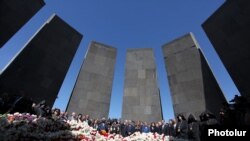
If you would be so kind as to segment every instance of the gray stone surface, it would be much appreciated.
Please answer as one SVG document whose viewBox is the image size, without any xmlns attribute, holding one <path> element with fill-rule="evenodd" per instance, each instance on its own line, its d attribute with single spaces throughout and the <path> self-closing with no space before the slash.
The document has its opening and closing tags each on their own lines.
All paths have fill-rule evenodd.
<svg viewBox="0 0 250 141">
<path fill-rule="evenodd" d="M 250 37 L 249 39 L 250 31 L 250 0 L 228 0 L 214 13 L 202 24 L 202 26 L 207 35 L 219 56 L 230 75 L 237 87 L 241 94 L 242 95 L 248 97 L 250 100 L 250 86 L 249 88 L 250 76 L 249 74 L 250 70 Z"/>
<path fill-rule="evenodd" d="M 225 98 L 210 69 L 203 55 L 200 50 L 198 45 L 192 33 L 183 36 L 164 45 L 162 48 L 169 82 L 173 105 L 175 116 L 179 114 L 183 114 L 187 117 L 191 113 L 192 113 L 199 117 L 200 113 L 206 110 L 208 110 L 218 115 L 220 107 L 221 107 L 223 102 L 226 102 Z"/>
<path fill-rule="evenodd" d="M 43 0 L 1 0 L 0 3 L 0 48 L 20 29 L 24 24 L 42 8 L 45 4 Z"/>
<path fill-rule="evenodd" d="M 45 99 L 50 106 L 52 106 L 57 96 L 63 81 L 73 58 L 83 36 L 57 16 L 52 16 L 30 41 L 27 44 L 23 49 L 16 57 L 13 61 L 3 72 L 0 76 L 0 94 L 3 92 L 7 92 L 10 94 L 19 94 L 20 90 L 26 96 L 33 99 L 34 101 L 38 102 Z"/>
<path fill-rule="evenodd" d="M 115 67 L 117 51 L 117 49 L 113 47 L 92 41 L 90 45 L 81 69 L 67 107 L 67 112 L 72 113 L 70 112 L 75 112 L 90 115 L 91 118 L 99 118 L 99 119 L 103 117 L 107 118 L 109 113 L 110 101 L 112 91 L 112 87 Z"/>
<path fill-rule="evenodd" d="M 142 49 L 128 49 L 127 52 L 126 61 L 125 78 L 124 89 L 123 102 L 122 115 L 122 119 L 137 120 L 147 121 L 149 122 L 162 120 L 162 112 L 160 98 L 159 89 L 157 83 L 156 66 L 155 66 L 153 50 L 150 48 L 144 48 Z"/>
</svg>

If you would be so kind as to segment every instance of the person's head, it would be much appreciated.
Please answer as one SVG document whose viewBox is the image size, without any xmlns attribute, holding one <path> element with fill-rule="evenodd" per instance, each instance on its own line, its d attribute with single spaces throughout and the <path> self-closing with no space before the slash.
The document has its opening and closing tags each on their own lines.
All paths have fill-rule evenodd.
<svg viewBox="0 0 250 141">
<path fill-rule="evenodd" d="M 181 116 L 177 116 L 177 119 L 178 121 L 182 121 L 182 117 Z"/>
<path fill-rule="evenodd" d="M 194 115 L 192 114 L 190 114 L 188 118 L 188 123 L 196 122 L 196 119 Z"/>
<path fill-rule="evenodd" d="M 85 122 L 86 119 L 86 116 L 82 116 L 82 118 Z"/>
<path fill-rule="evenodd" d="M 184 116 L 185 115 L 179 114 L 177 117 L 177 121 L 179 122 L 185 120 L 186 120 Z"/>
<path fill-rule="evenodd" d="M 127 124 L 128 122 L 128 120 L 124 120 L 124 124 Z"/>
<path fill-rule="evenodd" d="M 45 104 L 41 103 L 43 104 L 40 104 L 41 109 L 42 108 L 45 108 Z"/>
<path fill-rule="evenodd" d="M 33 109 L 35 106 L 36 108 L 36 103 L 34 101 L 32 104 Z"/>
<path fill-rule="evenodd" d="M 161 123 L 164 124 L 165 124 L 165 120 L 162 120 Z"/>
<path fill-rule="evenodd" d="M 60 109 L 55 109 L 54 112 L 55 115 L 60 115 Z"/>
<path fill-rule="evenodd" d="M 117 124 L 120 124 L 120 120 L 117 120 Z"/>
<path fill-rule="evenodd" d="M 159 126 L 163 124 L 162 123 L 160 120 L 158 123 Z"/>
<path fill-rule="evenodd" d="M 153 122 L 152 121 L 151 126 L 155 126 L 155 122 Z"/>
<path fill-rule="evenodd" d="M 88 119 L 89 119 L 89 115 L 86 115 L 85 118 Z"/>
<path fill-rule="evenodd" d="M 71 115 L 74 117 L 76 116 L 76 113 L 74 112 L 73 111 Z"/>
<path fill-rule="evenodd" d="M 98 119 L 94 120 L 94 124 L 98 124 L 98 120 L 96 120 Z"/>
<path fill-rule="evenodd" d="M 82 114 L 78 114 L 77 119 L 82 119 Z"/>
<path fill-rule="evenodd" d="M 43 100 L 38 104 L 42 105 L 46 105 L 46 101 L 44 100 Z"/>
<path fill-rule="evenodd" d="M 176 122 L 172 119 L 169 119 L 169 123 L 170 125 L 174 125 L 175 123 Z"/>
</svg>

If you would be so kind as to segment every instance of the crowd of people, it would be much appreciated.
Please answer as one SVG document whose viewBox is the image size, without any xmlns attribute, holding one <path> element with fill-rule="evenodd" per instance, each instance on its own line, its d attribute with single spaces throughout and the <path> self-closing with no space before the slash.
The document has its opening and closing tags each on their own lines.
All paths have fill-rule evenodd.
<svg viewBox="0 0 250 141">
<path fill-rule="evenodd" d="M 170 140 L 182 140 L 197 141 L 204 140 L 205 136 L 204 137 L 203 133 L 207 127 L 213 126 L 224 125 L 229 125 L 233 123 L 236 125 L 245 125 L 244 119 L 248 109 L 247 107 L 249 106 L 247 102 L 243 97 L 239 96 L 235 96 L 233 100 L 229 101 L 234 103 L 232 105 L 226 104 L 221 109 L 220 116 L 218 120 L 213 113 L 207 112 L 201 113 L 199 119 L 195 118 L 195 116 L 191 114 L 186 118 L 184 115 L 180 114 L 175 119 L 171 119 L 167 121 L 158 121 L 149 123 L 142 121 L 123 120 L 117 119 L 108 119 L 104 118 L 98 119 L 93 119 L 88 115 L 78 114 L 74 112 L 70 114 L 63 112 L 58 108 L 52 109 L 43 101 L 37 104 L 33 103 L 31 107 L 31 112 L 39 118 L 45 118 L 54 121 L 58 122 L 65 123 L 73 122 L 81 124 L 86 124 L 94 129 L 104 136 L 109 136 L 107 135 L 114 134 L 119 135 L 125 138 L 126 137 L 133 135 L 136 133 L 151 133 L 166 136 L 168 136 Z M 9 107 L 13 109 L 13 105 Z M 7 110 L 8 113 L 11 110 Z"/>
<path fill-rule="evenodd" d="M 250 122 L 250 116 L 249 118 L 250 109 L 250 104 L 247 99 L 243 96 L 234 95 L 236 96 L 231 100 L 229 101 L 230 103 L 225 102 L 223 105 L 223 107 L 221 107 L 219 115 L 219 120 L 221 125 L 238 126 L 246 125 L 247 123 L 249 126 Z"/>
</svg>

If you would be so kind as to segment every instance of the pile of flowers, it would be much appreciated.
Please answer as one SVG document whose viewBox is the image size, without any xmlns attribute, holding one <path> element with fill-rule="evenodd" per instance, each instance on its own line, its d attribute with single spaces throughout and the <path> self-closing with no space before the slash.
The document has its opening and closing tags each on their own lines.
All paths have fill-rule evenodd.
<svg viewBox="0 0 250 141">
<path fill-rule="evenodd" d="M 69 122 L 61 121 L 56 121 L 52 119 L 43 118 L 39 118 L 35 115 L 16 113 L 14 114 L 0 115 L 0 139 L 5 141 L 34 140 L 66 141 L 108 141 L 106 140 L 115 141 L 149 141 L 147 140 L 156 141 L 169 141 L 169 137 L 162 135 L 150 133 L 142 133 L 137 132 L 125 138 L 118 134 L 111 134 L 99 132 L 95 129 L 89 126 L 86 122 L 78 123 L 74 120 Z"/>
<path fill-rule="evenodd" d="M 36 115 L 24 114 L 16 113 L 14 114 L 0 115 L 0 139 L 7 141 L 11 141 L 28 140 L 48 140 L 46 139 L 55 140 L 67 140 L 72 138 L 73 137 L 69 129 L 70 129 L 70 125 L 62 122 L 52 121 L 54 120 L 43 118 L 39 118 L 38 119 Z"/>
</svg>

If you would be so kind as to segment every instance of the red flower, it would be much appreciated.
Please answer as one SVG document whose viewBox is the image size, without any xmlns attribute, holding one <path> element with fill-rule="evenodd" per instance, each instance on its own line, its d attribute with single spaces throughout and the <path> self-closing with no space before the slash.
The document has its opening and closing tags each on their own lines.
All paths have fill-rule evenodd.
<svg viewBox="0 0 250 141">
<path fill-rule="evenodd" d="M 88 140 L 90 139 L 85 136 L 83 135 L 78 135 L 78 139 L 81 140 L 89 141 Z"/>
<path fill-rule="evenodd" d="M 106 137 L 108 137 L 108 133 L 104 130 L 102 130 L 101 129 L 100 134 Z"/>
</svg>

